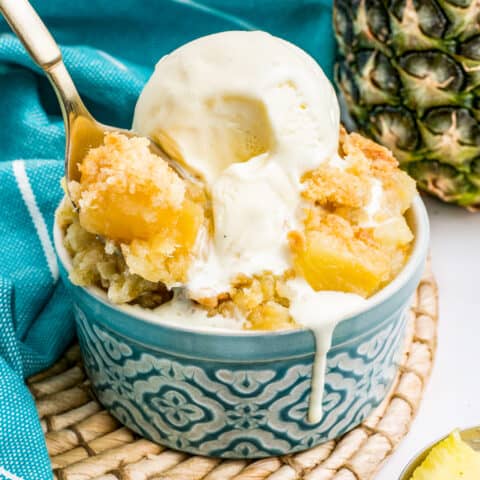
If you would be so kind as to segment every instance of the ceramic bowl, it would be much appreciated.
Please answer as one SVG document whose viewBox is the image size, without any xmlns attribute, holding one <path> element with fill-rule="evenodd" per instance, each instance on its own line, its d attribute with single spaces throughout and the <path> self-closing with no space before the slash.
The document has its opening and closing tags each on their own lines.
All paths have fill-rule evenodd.
<svg viewBox="0 0 480 480">
<path fill-rule="evenodd" d="M 397 372 L 410 300 L 420 280 L 428 248 L 429 226 L 424 205 L 418 196 L 409 214 L 409 221 L 415 233 L 415 243 L 409 260 L 395 280 L 371 298 L 365 310 L 339 323 L 334 332 L 332 346 L 328 354 L 322 420 L 316 424 L 310 423 L 307 418 L 315 346 L 313 334 L 307 329 L 272 332 L 236 332 L 231 330 L 191 329 L 186 318 L 185 328 L 156 322 L 151 313 L 132 307 L 118 307 L 108 302 L 105 293 L 96 288 L 80 288 L 67 280 L 71 262 L 63 246 L 60 229 L 55 228 L 55 243 L 61 266 L 61 274 L 73 300 L 78 335 L 86 370 L 98 400 L 121 422 L 142 436 L 171 448 L 195 454 L 228 458 L 255 458 L 297 452 L 337 437 L 360 424 L 386 396 Z"/>
</svg>

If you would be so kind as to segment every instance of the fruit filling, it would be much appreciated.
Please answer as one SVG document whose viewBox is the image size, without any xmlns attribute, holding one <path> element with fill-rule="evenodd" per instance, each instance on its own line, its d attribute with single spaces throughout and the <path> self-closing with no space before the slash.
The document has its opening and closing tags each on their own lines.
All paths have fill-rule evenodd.
<svg viewBox="0 0 480 480">
<path fill-rule="evenodd" d="M 288 282 L 297 276 L 304 278 L 314 291 L 334 291 L 354 293 L 366 298 L 372 295 L 395 277 L 403 266 L 408 256 L 413 236 L 404 216 L 415 194 L 415 183 L 400 169 L 389 150 L 356 134 L 348 134 L 342 129 L 340 133 L 339 157 L 305 174 L 301 180 L 303 198 L 300 229 L 288 231 L 287 240 L 291 255 L 291 267 L 279 275 L 265 270 L 253 275 L 238 274 L 232 278 L 229 288 L 211 297 L 196 298 L 194 303 L 209 316 L 242 317 L 245 329 L 274 330 L 297 327 L 289 311 Z M 91 150 L 82 164 L 80 182 L 72 182 L 69 187 L 74 201 L 79 207 L 78 214 L 66 198 L 57 214 L 57 219 L 65 234 L 65 245 L 73 260 L 72 282 L 84 286 L 95 285 L 105 289 L 113 303 L 133 303 L 149 308 L 156 308 L 172 297 L 171 287 L 188 283 L 188 272 L 198 253 L 199 231 L 212 237 L 214 228 L 205 190 L 198 185 L 181 178 L 165 161 L 149 151 L 147 141 L 140 138 L 129 139 L 121 135 L 107 134 L 104 146 Z M 375 209 L 368 211 L 372 201 L 376 203 Z"/>
</svg>

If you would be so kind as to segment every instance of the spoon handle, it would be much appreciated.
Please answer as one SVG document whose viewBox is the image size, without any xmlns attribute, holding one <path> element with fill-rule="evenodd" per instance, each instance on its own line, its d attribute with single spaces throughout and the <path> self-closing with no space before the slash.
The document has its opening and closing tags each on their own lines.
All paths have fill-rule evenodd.
<svg viewBox="0 0 480 480">
<path fill-rule="evenodd" d="M 0 0 L 0 11 L 26 49 L 33 61 L 46 73 L 56 92 L 61 108 L 67 130 L 74 119 L 79 116 L 92 118 L 84 105 L 72 80 L 63 62 L 61 51 L 51 34 L 28 0 Z"/>
<path fill-rule="evenodd" d="M 62 61 L 62 56 L 59 48 L 52 36 L 30 3 L 26 0 L 0 0 L 0 10 L 12 29 L 23 44 L 33 60 L 42 69 L 47 70 L 54 65 Z"/>
</svg>

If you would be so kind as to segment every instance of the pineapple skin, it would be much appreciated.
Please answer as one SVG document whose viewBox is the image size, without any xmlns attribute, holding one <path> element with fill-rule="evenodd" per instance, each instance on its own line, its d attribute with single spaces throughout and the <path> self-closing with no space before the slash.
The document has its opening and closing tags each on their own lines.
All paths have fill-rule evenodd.
<svg viewBox="0 0 480 480">
<path fill-rule="evenodd" d="M 336 0 L 334 6 L 334 27 L 339 49 L 335 73 L 336 82 L 356 126 L 361 132 L 391 149 L 407 172 L 417 180 L 419 187 L 449 203 L 453 203 L 475 210 L 480 209 L 480 3 L 475 0 Z"/>
</svg>

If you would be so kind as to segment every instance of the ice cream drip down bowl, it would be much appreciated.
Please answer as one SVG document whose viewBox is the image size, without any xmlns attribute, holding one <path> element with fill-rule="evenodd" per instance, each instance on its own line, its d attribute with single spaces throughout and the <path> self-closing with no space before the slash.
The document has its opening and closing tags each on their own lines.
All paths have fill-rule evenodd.
<svg viewBox="0 0 480 480">
<path fill-rule="evenodd" d="M 417 196 L 407 216 L 415 236 L 411 254 L 404 268 L 394 280 L 371 298 L 363 310 L 339 323 L 334 331 L 332 345 L 327 356 L 321 422 L 311 424 L 308 415 L 315 344 L 313 333 L 306 329 L 271 332 L 191 328 L 186 317 L 185 327 L 156 321 L 149 311 L 129 306 L 121 307 L 111 304 L 101 289 L 77 287 L 67 277 L 72 263 L 63 245 L 62 230 L 56 225 L 54 230 L 55 244 L 60 263 L 61 276 L 71 295 L 79 340 L 86 370 L 96 397 L 120 422 L 141 435 L 170 448 L 195 454 L 228 458 L 256 458 L 298 452 L 342 435 L 362 422 L 386 397 L 397 373 L 410 301 L 422 275 L 428 250 L 429 234 L 428 217 L 421 198 Z"/>
</svg>

